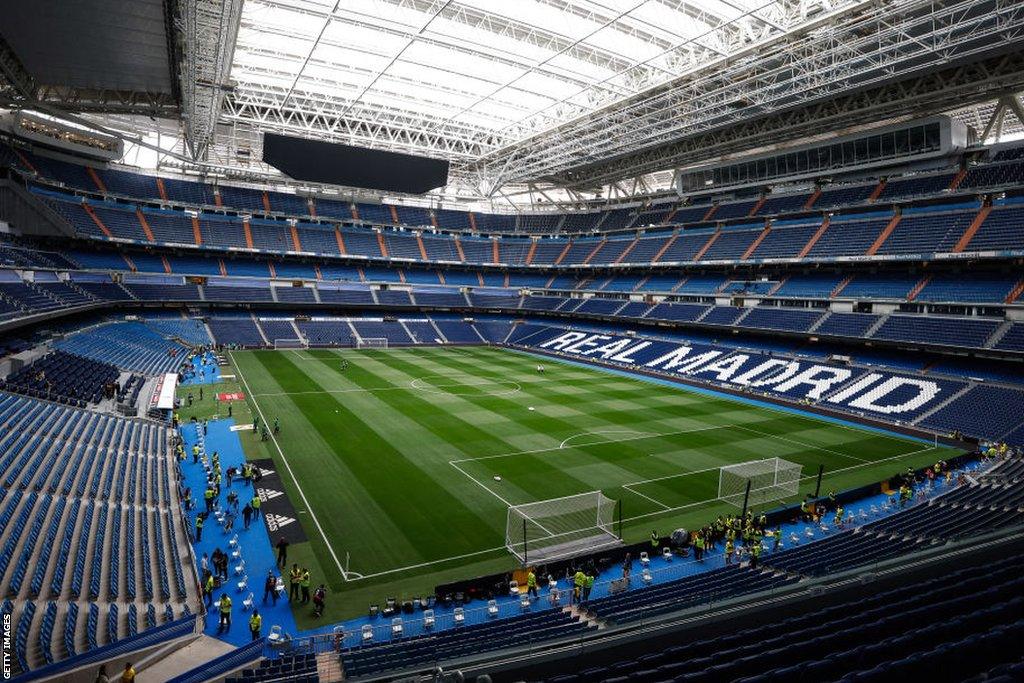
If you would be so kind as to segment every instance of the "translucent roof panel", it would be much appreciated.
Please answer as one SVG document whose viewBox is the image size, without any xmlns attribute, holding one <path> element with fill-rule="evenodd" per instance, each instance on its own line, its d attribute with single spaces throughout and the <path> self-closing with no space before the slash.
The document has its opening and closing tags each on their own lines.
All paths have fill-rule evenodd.
<svg viewBox="0 0 1024 683">
<path fill-rule="evenodd" d="M 522 139 L 534 133 L 626 99 L 787 28 L 780 0 L 468 0 L 245 0 L 232 67 L 232 104 L 266 126 L 302 134 L 331 134 L 331 119 L 345 120 L 343 136 L 358 144 L 404 148 L 467 161 Z M 353 121 L 361 126 L 353 141 Z"/>
</svg>

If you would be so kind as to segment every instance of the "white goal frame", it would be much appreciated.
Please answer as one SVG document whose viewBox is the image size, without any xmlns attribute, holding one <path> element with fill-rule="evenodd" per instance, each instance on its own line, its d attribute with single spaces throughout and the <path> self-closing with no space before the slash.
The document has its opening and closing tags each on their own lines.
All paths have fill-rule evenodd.
<svg viewBox="0 0 1024 683">
<path fill-rule="evenodd" d="M 800 464 L 776 457 L 722 466 L 719 471 L 718 500 L 742 508 L 746 495 L 747 482 L 751 484 L 748 505 L 758 505 L 798 495 L 802 469 Z"/>
<path fill-rule="evenodd" d="M 620 544 L 621 540 L 614 529 L 618 501 L 605 496 L 601 490 L 510 506 L 507 511 L 505 546 L 523 565 L 530 561 L 543 562 L 593 551 L 597 548 Z"/>
<path fill-rule="evenodd" d="M 388 337 L 367 337 L 365 338 L 357 337 L 355 348 L 358 349 L 389 349 Z"/>
<path fill-rule="evenodd" d="M 288 338 L 276 339 L 273 340 L 273 347 L 275 350 L 292 349 L 309 349 L 309 343 L 307 340 L 298 338 Z"/>
</svg>

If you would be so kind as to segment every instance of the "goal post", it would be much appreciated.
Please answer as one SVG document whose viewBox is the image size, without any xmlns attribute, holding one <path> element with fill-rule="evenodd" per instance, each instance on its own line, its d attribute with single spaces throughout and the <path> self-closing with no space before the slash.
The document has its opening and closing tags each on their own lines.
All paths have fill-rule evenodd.
<svg viewBox="0 0 1024 683">
<path fill-rule="evenodd" d="M 286 338 L 282 339 L 273 339 L 273 347 L 275 350 L 290 349 L 304 349 L 310 347 L 307 340 L 295 338 Z"/>
<path fill-rule="evenodd" d="M 615 532 L 615 516 L 617 501 L 608 497 L 601 490 L 508 507 L 506 527 L 506 547 L 521 563 L 549 561 L 591 551 L 597 548 L 620 544 L 621 540 Z"/>
<path fill-rule="evenodd" d="M 356 349 L 389 349 L 388 338 L 384 337 L 370 337 L 362 338 L 356 337 Z"/>
<path fill-rule="evenodd" d="M 720 468 L 718 499 L 738 507 L 742 507 L 748 484 L 750 484 L 749 505 L 758 505 L 798 495 L 802 468 L 801 464 L 778 458 L 769 458 L 728 465 Z"/>
</svg>

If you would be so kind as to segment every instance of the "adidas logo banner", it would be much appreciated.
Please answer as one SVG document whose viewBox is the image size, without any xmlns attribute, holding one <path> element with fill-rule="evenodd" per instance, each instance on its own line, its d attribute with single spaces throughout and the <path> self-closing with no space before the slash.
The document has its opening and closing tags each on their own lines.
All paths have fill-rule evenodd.
<svg viewBox="0 0 1024 683">
<path fill-rule="evenodd" d="M 272 460 L 266 459 L 253 462 L 258 469 L 261 477 L 256 486 L 256 495 L 260 498 L 262 516 L 270 537 L 271 545 L 275 545 L 283 537 L 293 544 L 308 540 L 304 530 L 300 516 L 291 502 L 278 472 Z"/>
</svg>

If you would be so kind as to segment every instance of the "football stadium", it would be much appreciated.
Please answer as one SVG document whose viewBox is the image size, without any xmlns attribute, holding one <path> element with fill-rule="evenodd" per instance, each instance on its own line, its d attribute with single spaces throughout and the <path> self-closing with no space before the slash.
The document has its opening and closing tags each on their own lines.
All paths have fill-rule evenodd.
<svg viewBox="0 0 1024 683">
<path fill-rule="evenodd" d="M 0 3 L 0 636 L 3 680 L 113 683 L 506 682 L 978 683 L 1024 681 L 1024 65 L 1024 2 L 1009 0 L 41 0 Z"/>
</svg>

